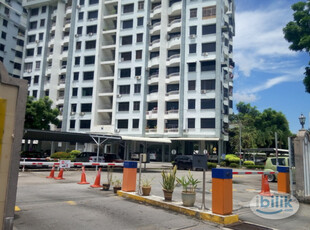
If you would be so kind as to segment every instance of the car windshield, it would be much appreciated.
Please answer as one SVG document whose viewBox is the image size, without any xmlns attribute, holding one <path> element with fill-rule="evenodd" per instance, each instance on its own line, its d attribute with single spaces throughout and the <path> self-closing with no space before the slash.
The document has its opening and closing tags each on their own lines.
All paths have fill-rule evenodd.
<svg viewBox="0 0 310 230">
<path fill-rule="evenodd" d="M 280 166 L 285 166 L 286 165 L 285 162 L 285 158 L 278 158 L 278 162 Z M 276 165 L 276 158 L 272 158 L 274 159 L 271 159 L 272 164 L 275 165 Z"/>
</svg>

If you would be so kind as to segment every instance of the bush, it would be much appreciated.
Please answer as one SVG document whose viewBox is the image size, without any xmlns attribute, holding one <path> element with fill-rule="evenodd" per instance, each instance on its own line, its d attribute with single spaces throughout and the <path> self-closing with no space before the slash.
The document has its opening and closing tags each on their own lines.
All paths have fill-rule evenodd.
<svg viewBox="0 0 310 230">
<path fill-rule="evenodd" d="M 52 154 L 51 157 L 51 158 L 55 158 L 63 160 L 72 160 L 71 154 L 70 153 L 62 152 L 56 152 Z"/>
<path fill-rule="evenodd" d="M 225 161 L 221 161 L 220 164 L 221 167 L 226 167 L 226 162 Z"/>
<path fill-rule="evenodd" d="M 75 159 L 81 152 L 78 150 L 72 150 L 70 153 L 70 157 L 72 160 L 76 160 Z"/>
<path fill-rule="evenodd" d="M 264 169 L 264 165 L 246 165 L 245 167 L 248 169 Z"/>
<path fill-rule="evenodd" d="M 207 165 L 208 169 L 216 168 L 217 166 L 217 164 L 216 163 L 208 162 L 207 161 Z"/>
<path fill-rule="evenodd" d="M 226 165 L 229 165 L 230 163 L 234 163 L 238 164 L 240 162 L 240 158 L 234 154 L 227 154 L 225 158 L 226 163 L 227 161 Z"/>
<path fill-rule="evenodd" d="M 243 165 L 245 166 L 250 165 L 254 165 L 254 162 L 252 161 L 244 161 Z"/>
<path fill-rule="evenodd" d="M 229 167 L 234 168 L 238 168 L 240 166 L 236 163 L 230 163 Z"/>
</svg>

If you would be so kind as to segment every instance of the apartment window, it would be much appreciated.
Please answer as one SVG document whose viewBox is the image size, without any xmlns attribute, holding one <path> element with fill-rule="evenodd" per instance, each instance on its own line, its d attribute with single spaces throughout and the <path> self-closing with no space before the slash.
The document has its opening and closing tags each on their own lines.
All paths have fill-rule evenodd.
<svg viewBox="0 0 310 230">
<path fill-rule="evenodd" d="M 124 20 L 122 23 L 122 29 L 126 29 L 133 28 L 133 20 L 131 19 L 129 20 Z"/>
<path fill-rule="evenodd" d="M 9 15 L 10 13 L 9 7 L 8 9 L 6 6 L 4 11 L 6 15 Z"/>
<path fill-rule="evenodd" d="M 34 22 L 30 22 L 29 29 L 32 30 L 37 28 L 37 21 L 32 21 Z"/>
<path fill-rule="evenodd" d="M 188 118 L 188 128 L 195 128 L 195 118 Z"/>
<path fill-rule="evenodd" d="M 89 5 L 98 4 L 98 0 L 89 0 Z"/>
<path fill-rule="evenodd" d="M 84 59 L 84 64 L 87 65 L 91 65 L 95 63 L 95 56 L 86 56 Z"/>
<path fill-rule="evenodd" d="M 17 39 L 17 45 L 20 46 L 24 46 L 24 41 L 20 39 Z"/>
<path fill-rule="evenodd" d="M 201 118 L 201 128 L 215 128 L 215 118 Z"/>
<path fill-rule="evenodd" d="M 134 10 L 134 4 L 125 4 L 127 5 L 123 5 L 123 13 L 132 13 Z"/>
<path fill-rule="evenodd" d="M 41 12 L 42 14 L 46 12 L 46 6 L 42 6 Z"/>
<path fill-rule="evenodd" d="M 93 90 L 93 88 L 91 87 L 85 87 L 87 88 L 82 88 L 82 96 L 92 96 Z"/>
<path fill-rule="evenodd" d="M 196 62 L 194 63 L 188 63 L 188 71 L 191 72 L 195 72 L 196 70 Z"/>
<path fill-rule="evenodd" d="M 15 51 L 15 56 L 21 58 L 22 58 L 23 53 L 19 51 Z M 2 45 L 1 43 L 0 46 Z M 38 47 L 41 48 L 43 47 Z M 1 47 L 0 49 L 1 51 Z M 4 46 L 3 45 L 3 47 L 4 47 Z M 4 50 L 4 49 L 3 48 L 3 50 Z"/>
<path fill-rule="evenodd" d="M 37 96 L 38 90 L 33 90 L 32 95 L 32 96 L 36 98 Z"/>
<path fill-rule="evenodd" d="M 91 124 L 91 120 L 80 120 L 80 129 L 89 129 Z"/>
<path fill-rule="evenodd" d="M 120 72 L 120 78 L 126 78 L 131 76 L 131 69 L 129 68 L 125 68 L 127 69 L 121 69 Z"/>
<path fill-rule="evenodd" d="M 97 25 L 92 25 L 94 26 L 87 26 L 86 31 L 87 34 L 91 34 L 89 33 L 96 34 L 97 32 Z"/>
<path fill-rule="evenodd" d="M 188 99 L 188 109 L 195 109 L 195 99 Z"/>
<path fill-rule="evenodd" d="M 74 129 L 75 127 L 75 120 L 70 120 L 70 129 Z"/>
<path fill-rule="evenodd" d="M 196 44 L 189 44 L 189 53 L 196 53 Z"/>
<path fill-rule="evenodd" d="M 35 75 L 34 78 L 34 82 L 32 83 L 37 84 L 39 83 L 39 75 Z"/>
<path fill-rule="evenodd" d="M 96 40 L 91 40 L 93 41 L 86 41 L 85 48 L 86 49 L 95 49 L 96 47 Z"/>
<path fill-rule="evenodd" d="M 45 91 L 45 96 L 49 96 L 49 90 L 45 90 L 44 93 Z"/>
<path fill-rule="evenodd" d="M 142 59 L 142 50 L 137 50 L 136 53 L 136 61 L 138 59 Z"/>
<path fill-rule="evenodd" d="M 216 61 L 214 60 L 212 61 L 201 61 L 201 72 L 206 71 L 214 71 L 216 67 Z"/>
<path fill-rule="evenodd" d="M 40 64 L 41 62 L 40 61 L 36 61 L 35 65 L 35 69 L 38 70 L 40 69 Z"/>
<path fill-rule="evenodd" d="M 119 93 L 122 94 L 130 94 L 130 85 L 123 85 L 119 86 Z"/>
<path fill-rule="evenodd" d="M 83 80 L 93 80 L 94 76 L 94 71 L 87 71 L 89 72 L 84 72 L 83 75 Z"/>
<path fill-rule="evenodd" d="M 86 104 L 81 104 L 81 112 L 91 112 L 92 108 L 92 104 L 90 103 L 84 103 Z"/>
<path fill-rule="evenodd" d="M 216 24 L 212 24 L 210 25 L 203 25 L 202 28 L 202 35 L 215 34 L 216 32 Z"/>
<path fill-rule="evenodd" d="M 75 66 L 79 66 L 80 64 L 80 57 L 75 57 L 75 64 L 74 62 Z"/>
<path fill-rule="evenodd" d="M 190 30 L 190 35 L 196 35 L 197 33 L 197 26 L 190 26 L 189 30 L 190 28 L 189 32 Z"/>
<path fill-rule="evenodd" d="M 73 79 L 74 81 L 78 81 L 79 79 L 79 72 L 74 72 Z"/>
<path fill-rule="evenodd" d="M 95 11 L 89 11 L 88 14 L 88 20 L 93 20 L 98 18 L 98 11 L 97 10 Z"/>
<path fill-rule="evenodd" d="M 203 7 L 202 10 L 202 17 L 203 19 L 207 19 L 211 17 L 215 17 L 216 15 L 216 6 L 213 6 L 209 7 Z"/>
<path fill-rule="evenodd" d="M 201 99 L 201 109 L 214 109 L 215 107 L 215 99 Z"/>
<path fill-rule="evenodd" d="M 77 104 L 71 104 L 71 112 L 76 112 L 77 110 Z"/>
<path fill-rule="evenodd" d="M 73 88 L 72 91 L 72 97 L 77 97 L 78 92 L 78 88 Z"/>
<path fill-rule="evenodd" d="M 127 45 L 132 44 L 132 35 L 128 36 L 123 36 L 122 39 L 122 45 Z"/>
<path fill-rule="evenodd" d="M 78 35 L 82 35 L 82 33 L 83 27 L 78 27 L 77 29 L 77 33 Z"/>
<path fill-rule="evenodd" d="M 215 90 L 215 79 L 211 79 L 213 80 L 201 80 L 201 90 Z"/>
<path fill-rule="evenodd" d="M 135 67 L 135 76 L 141 76 L 141 69 L 143 68 L 139 67 Z"/>
<path fill-rule="evenodd" d="M 143 26 L 143 17 L 141 17 L 137 19 L 137 26 Z"/>
<path fill-rule="evenodd" d="M 42 41 L 43 39 L 44 33 L 39 33 L 39 41 Z"/>
<path fill-rule="evenodd" d="M 78 20 L 83 20 L 84 18 L 84 12 L 79 12 L 78 16 Z"/>
<path fill-rule="evenodd" d="M 203 43 L 202 46 L 202 53 L 207 52 L 215 52 L 216 50 L 216 43 L 214 42 L 212 43 Z"/>
<path fill-rule="evenodd" d="M 134 93 L 140 93 L 141 91 L 141 84 L 135 84 L 134 87 Z"/>
<path fill-rule="evenodd" d="M 35 16 L 39 14 L 39 8 L 34 8 L 30 10 L 30 14 L 31 16 Z"/>
<path fill-rule="evenodd" d="M 4 51 L 5 50 L 5 46 L 2 44 L 0 44 L 0 51 Z"/>
<path fill-rule="evenodd" d="M 29 72 L 31 72 L 32 71 L 33 63 L 25 63 L 24 67 L 24 71 Z"/>
<path fill-rule="evenodd" d="M 80 0 L 79 4 L 80 2 L 79 6 L 80 4 L 81 6 L 85 4 L 85 0 Z"/>
<path fill-rule="evenodd" d="M 197 18 L 197 8 L 193 8 L 195 9 L 190 9 L 190 18 Z"/>
<path fill-rule="evenodd" d="M 144 1 L 139 1 L 138 4 L 138 10 L 143 10 L 144 8 Z"/>
<path fill-rule="evenodd" d="M 1 37 L 2 39 L 6 39 L 6 32 L 3 32 L 2 30 Z"/>
<path fill-rule="evenodd" d="M 196 81 L 195 80 L 192 80 L 188 81 L 188 88 L 189 92 L 191 90 L 196 90 Z"/>
<path fill-rule="evenodd" d="M 143 34 L 137 34 L 136 41 L 138 43 L 143 41 Z"/>
<path fill-rule="evenodd" d="M 129 102 L 120 102 L 118 105 L 118 111 L 129 111 Z"/>
<path fill-rule="evenodd" d="M 27 49 L 26 52 L 26 57 L 34 56 L 34 49 L 33 48 L 31 49 Z"/>
<path fill-rule="evenodd" d="M 29 35 L 28 38 L 28 43 L 36 42 L 35 41 L 35 35 Z"/>
<path fill-rule="evenodd" d="M 81 41 L 77 41 L 79 42 L 76 42 L 76 50 L 81 50 Z"/>
<path fill-rule="evenodd" d="M 45 19 L 41 19 L 40 22 L 40 27 L 44 27 L 45 25 Z"/>
<path fill-rule="evenodd" d="M 131 59 L 132 53 L 130 52 L 123 52 L 125 53 L 121 53 L 121 61 L 130 61 L 132 58 Z"/>
<path fill-rule="evenodd" d="M 37 55 L 41 55 L 42 53 L 42 47 L 38 47 L 37 50 Z"/>
<path fill-rule="evenodd" d="M 7 27 L 8 23 L 8 21 L 4 19 L 3 18 L 3 23 L 2 23 L 4 27 Z"/>
<path fill-rule="evenodd" d="M 128 129 L 128 120 L 126 119 L 122 119 L 118 120 L 117 124 L 117 128 L 120 129 Z"/>
<path fill-rule="evenodd" d="M 137 129 L 139 128 L 139 119 L 133 119 L 132 128 Z"/>
<path fill-rule="evenodd" d="M 135 111 L 139 111 L 140 109 L 140 102 L 138 101 L 134 101 L 133 106 L 133 110 Z"/>
</svg>

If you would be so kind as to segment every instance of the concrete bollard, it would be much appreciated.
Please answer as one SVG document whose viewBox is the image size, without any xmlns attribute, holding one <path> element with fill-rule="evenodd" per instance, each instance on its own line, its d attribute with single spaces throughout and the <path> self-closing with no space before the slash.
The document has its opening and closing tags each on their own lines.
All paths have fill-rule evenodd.
<svg viewBox="0 0 310 230">
<path fill-rule="evenodd" d="M 136 185 L 137 167 L 137 162 L 133 161 L 125 161 L 124 163 L 123 172 L 123 176 L 122 191 L 129 192 L 135 192 L 136 190 Z"/>
<path fill-rule="evenodd" d="M 278 174 L 278 179 L 277 177 L 278 185 L 278 192 L 281 193 L 290 193 L 290 180 L 289 171 L 289 167 L 282 166 L 278 166 L 277 168 Z"/>
<path fill-rule="evenodd" d="M 233 209 L 232 182 L 232 169 L 221 169 L 213 168 L 212 171 L 212 213 L 217 214 L 223 215 L 227 215 L 231 214 Z"/>
</svg>

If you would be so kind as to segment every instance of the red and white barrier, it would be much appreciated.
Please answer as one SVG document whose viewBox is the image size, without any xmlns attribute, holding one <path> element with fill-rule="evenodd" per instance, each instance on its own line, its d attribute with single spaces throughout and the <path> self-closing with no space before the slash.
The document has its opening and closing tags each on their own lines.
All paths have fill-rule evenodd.
<svg viewBox="0 0 310 230">
<path fill-rule="evenodd" d="M 243 174 L 243 175 L 246 174 L 262 174 L 266 175 L 271 174 L 275 174 L 278 172 L 263 171 L 256 171 L 258 172 L 252 171 L 240 171 L 238 172 L 232 172 L 232 174 L 240 174 L 238 175 Z"/>
<path fill-rule="evenodd" d="M 119 166 L 123 167 L 123 163 L 96 163 L 78 162 L 73 162 L 69 165 L 72 166 Z M 20 165 L 46 165 L 55 166 L 59 166 L 59 162 L 20 162 Z"/>
<path fill-rule="evenodd" d="M 19 158 L 22 160 L 53 160 L 58 161 L 58 159 L 54 158 L 56 159 L 52 158 L 46 157 L 48 158 Z"/>
</svg>

